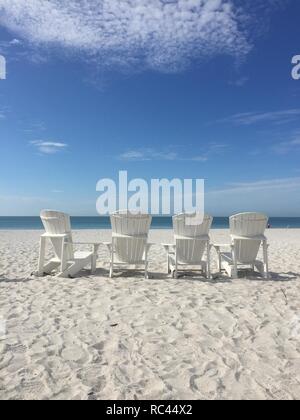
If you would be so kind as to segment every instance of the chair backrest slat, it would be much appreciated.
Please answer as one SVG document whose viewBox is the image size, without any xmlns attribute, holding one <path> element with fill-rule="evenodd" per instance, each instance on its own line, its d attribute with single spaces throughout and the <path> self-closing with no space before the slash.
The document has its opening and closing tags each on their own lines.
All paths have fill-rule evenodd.
<svg viewBox="0 0 300 420">
<path fill-rule="evenodd" d="M 116 256 L 119 261 L 128 263 L 129 264 L 133 264 L 136 262 L 142 261 L 145 253 L 145 248 L 147 244 L 149 231 L 152 219 L 151 215 L 137 213 L 137 215 L 128 211 L 120 211 L 111 215 L 110 220 L 111 218 L 112 231 Z"/>
<path fill-rule="evenodd" d="M 205 215 L 201 223 L 195 223 L 196 219 L 201 217 L 194 214 L 181 214 L 173 217 L 173 228 L 176 240 L 177 259 L 179 263 L 190 264 L 199 264 L 201 261 L 206 248 L 206 243 L 203 238 L 207 240 L 213 219 L 212 216 Z"/>
<path fill-rule="evenodd" d="M 50 235 L 68 235 L 68 240 L 70 244 L 67 248 L 67 252 L 66 253 L 68 260 L 74 259 L 74 255 L 72 243 L 72 235 L 70 217 L 69 215 L 61 212 L 49 210 L 43 210 L 40 215 L 42 222 L 46 232 Z M 51 238 L 51 242 L 53 246 L 56 257 L 59 259 L 61 258 L 62 248 L 62 240 L 59 238 Z"/>
<path fill-rule="evenodd" d="M 233 238 L 237 237 L 239 238 L 234 240 L 235 244 L 235 249 L 237 261 L 242 264 L 247 264 L 252 263 L 256 260 L 261 242 L 261 240 L 255 238 L 263 236 L 268 222 L 268 218 L 266 215 L 259 213 L 242 213 L 230 217 L 230 232 Z M 245 238 L 243 241 L 243 237 Z"/>
</svg>

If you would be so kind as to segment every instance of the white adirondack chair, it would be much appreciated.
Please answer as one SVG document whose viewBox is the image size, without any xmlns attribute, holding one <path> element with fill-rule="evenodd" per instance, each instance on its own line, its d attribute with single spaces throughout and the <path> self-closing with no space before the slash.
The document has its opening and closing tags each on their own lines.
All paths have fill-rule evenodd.
<svg viewBox="0 0 300 420">
<path fill-rule="evenodd" d="M 231 243 L 230 245 L 216 244 L 214 246 L 218 254 L 218 265 L 220 273 L 224 269 L 231 278 L 238 278 L 238 267 L 249 266 L 254 270 L 257 269 L 263 277 L 268 278 L 269 276 L 268 261 L 268 246 L 267 239 L 264 235 L 268 221 L 268 217 L 259 213 L 242 213 L 230 217 L 230 227 Z M 263 261 L 257 260 L 258 253 L 261 245 L 263 249 Z M 229 247 L 231 248 L 230 252 L 223 252 L 221 248 Z"/>
<path fill-rule="evenodd" d="M 96 269 L 97 253 L 100 243 L 74 243 L 72 239 L 70 216 L 64 213 L 55 211 L 43 210 L 40 215 L 45 231 L 40 240 L 40 251 L 38 267 L 38 276 L 55 274 L 56 277 L 64 277 L 62 278 L 74 277 L 79 271 L 88 266 L 92 267 L 90 272 L 94 273 Z M 45 263 L 46 243 L 48 239 L 52 246 L 55 256 Z M 74 251 L 74 245 L 92 245 L 92 251 Z"/>
<path fill-rule="evenodd" d="M 135 214 L 128 211 L 120 211 L 111 215 L 112 235 L 112 243 L 106 243 L 110 252 L 110 277 L 113 277 L 115 267 L 135 266 L 135 270 L 139 266 L 143 266 L 145 273 L 145 278 L 148 278 L 148 252 L 151 245 L 148 242 L 148 236 L 152 218 L 150 215 L 142 214 Z"/>
<path fill-rule="evenodd" d="M 175 241 L 175 244 L 163 244 L 168 254 L 168 274 L 172 273 L 173 278 L 177 278 L 181 267 L 189 268 L 189 271 L 198 271 L 198 269 L 191 269 L 196 266 L 201 268 L 200 269 L 208 279 L 211 277 L 210 262 L 210 253 L 211 249 L 209 233 L 213 219 L 210 215 L 205 215 L 202 223 L 196 224 L 190 224 L 191 218 L 197 216 L 190 214 L 181 214 L 173 217 L 173 225 Z M 206 251 L 206 260 L 204 260 L 204 255 Z"/>
</svg>

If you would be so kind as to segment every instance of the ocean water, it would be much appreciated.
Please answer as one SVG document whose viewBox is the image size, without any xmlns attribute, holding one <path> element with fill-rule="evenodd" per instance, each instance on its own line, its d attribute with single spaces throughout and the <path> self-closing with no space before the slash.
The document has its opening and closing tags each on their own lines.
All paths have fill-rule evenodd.
<svg viewBox="0 0 300 420">
<path fill-rule="evenodd" d="M 39 217 L 0 217 L 0 230 L 36 230 L 43 229 L 41 221 Z M 110 229 L 111 227 L 109 217 L 71 217 L 72 228 L 76 230 L 83 229 Z M 271 217 L 269 222 L 272 228 L 300 228 L 300 217 Z M 172 217 L 153 217 L 151 229 L 168 229 L 172 228 Z M 229 221 L 228 217 L 215 217 L 212 228 L 219 229 L 229 228 Z"/>
</svg>

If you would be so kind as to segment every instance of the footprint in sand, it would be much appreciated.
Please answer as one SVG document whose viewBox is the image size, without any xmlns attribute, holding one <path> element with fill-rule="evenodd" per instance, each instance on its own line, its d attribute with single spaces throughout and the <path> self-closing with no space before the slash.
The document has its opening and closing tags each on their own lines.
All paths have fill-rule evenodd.
<svg viewBox="0 0 300 420">
<path fill-rule="evenodd" d="M 26 353 L 28 349 L 27 346 L 20 344 L 16 344 L 18 345 L 9 345 L 7 346 L 7 350 L 10 351 L 15 354 L 22 354 Z"/>
<path fill-rule="evenodd" d="M 74 345 L 72 346 L 66 347 L 62 352 L 62 356 L 65 360 L 69 361 L 73 361 L 76 362 L 84 358 L 86 354 L 84 350 L 80 347 L 76 345 Z"/>
<path fill-rule="evenodd" d="M 199 389 L 196 383 L 196 380 L 202 378 L 198 375 L 193 375 L 190 379 L 190 386 L 191 390 L 195 392 L 195 391 L 199 391 Z"/>
<path fill-rule="evenodd" d="M 102 342 L 100 342 L 92 346 L 92 348 L 93 348 L 100 354 L 102 353 L 104 349 L 105 343 L 103 340 Z"/>
<path fill-rule="evenodd" d="M 83 384 L 89 387 L 93 388 L 97 388 L 98 392 L 105 386 L 105 377 L 103 376 L 99 376 L 101 372 L 102 366 L 99 364 L 93 364 L 92 366 L 85 368 L 81 369 L 78 373 L 77 376 L 81 381 Z"/>
<path fill-rule="evenodd" d="M 39 381 L 32 381 L 28 382 L 25 382 L 20 385 L 18 391 L 20 393 L 21 399 L 30 400 L 34 400 L 41 399 L 41 398 L 44 393 L 46 389 L 43 383 Z"/>
<path fill-rule="evenodd" d="M 268 390 L 268 394 L 270 394 L 273 399 L 278 400 L 293 400 L 293 398 L 288 392 L 283 389 L 278 389 L 274 387 L 272 387 L 272 388 Z"/>
</svg>

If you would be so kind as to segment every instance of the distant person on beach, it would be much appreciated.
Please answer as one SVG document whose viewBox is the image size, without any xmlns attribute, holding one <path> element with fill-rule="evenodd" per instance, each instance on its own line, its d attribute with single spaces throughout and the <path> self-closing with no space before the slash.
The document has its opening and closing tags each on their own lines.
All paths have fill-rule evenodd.
<svg viewBox="0 0 300 420">
<path fill-rule="evenodd" d="M 270 229 L 271 229 L 271 224 L 269 222 L 267 228 Z"/>
</svg>

